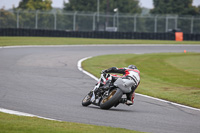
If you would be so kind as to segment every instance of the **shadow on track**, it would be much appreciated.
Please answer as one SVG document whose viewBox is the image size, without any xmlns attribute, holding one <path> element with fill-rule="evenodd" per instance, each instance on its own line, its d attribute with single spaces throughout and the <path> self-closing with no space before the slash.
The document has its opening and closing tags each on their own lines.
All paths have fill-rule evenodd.
<svg viewBox="0 0 200 133">
<path fill-rule="evenodd" d="M 133 110 L 132 111 L 130 107 L 130 111 L 129 109 L 124 109 L 114 108 L 114 107 L 108 110 L 101 109 L 100 107 L 96 106 L 86 106 L 88 107 L 83 107 L 85 108 L 96 109 L 104 111 L 114 111 L 118 112 L 116 111 L 121 112 L 137 112 Z"/>
</svg>

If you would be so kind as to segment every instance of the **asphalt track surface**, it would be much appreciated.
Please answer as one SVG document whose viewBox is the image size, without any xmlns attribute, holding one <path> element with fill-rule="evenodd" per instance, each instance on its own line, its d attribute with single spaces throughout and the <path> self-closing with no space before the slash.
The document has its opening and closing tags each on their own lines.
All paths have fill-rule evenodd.
<svg viewBox="0 0 200 133">
<path fill-rule="evenodd" d="M 185 45 L 141 45 L 123 46 L 117 45 L 119 46 L 46 46 L 42 47 L 38 46 L 34 47 L 24 47 L 0 48 L 0 108 L 2 108 L 24 112 L 36 115 L 59 120 L 82 123 L 107 126 L 118 127 L 146 132 L 161 133 L 200 133 L 200 111 L 173 105 L 169 103 L 165 103 L 160 101 L 136 95 L 134 106 L 129 107 L 125 105 L 120 105 L 116 108 L 113 108 L 109 110 L 102 110 L 98 107 L 93 105 L 84 108 L 81 104 L 83 98 L 95 85 L 96 81 L 87 75 L 78 70 L 77 63 L 80 59 L 90 56 L 95 56 L 107 54 L 118 54 L 129 53 L 136 54 L 170 52 L 183 52 L 185 49 L 188 52 L 200 52 L 200 46 L 194 45 L 187 46 Z"/>
</svg>

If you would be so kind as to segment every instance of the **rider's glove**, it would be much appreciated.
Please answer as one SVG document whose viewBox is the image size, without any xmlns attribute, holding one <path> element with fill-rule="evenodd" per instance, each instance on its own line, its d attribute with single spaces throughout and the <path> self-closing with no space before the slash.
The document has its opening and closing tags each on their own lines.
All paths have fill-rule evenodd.
<svg viewBox="0 0 200 133">
<path fill-rule="evenodd" d="M 102 70 L 101 73 L 104 74 L 106 73 L 106 70 Z"/>
</svg>

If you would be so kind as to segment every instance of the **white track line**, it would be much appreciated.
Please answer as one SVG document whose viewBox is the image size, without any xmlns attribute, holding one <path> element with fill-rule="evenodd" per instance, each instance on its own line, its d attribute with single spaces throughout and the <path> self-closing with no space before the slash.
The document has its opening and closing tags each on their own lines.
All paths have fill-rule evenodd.
<svg viewBox="0 0 200 133">
<path fill-rule="evenodd" d="M 83 69 L 81 64 L 82 64 L 83 61 L 88 59 L 93 57 L 87 57 L 85 58 L 84 58 L 78 61 L 77 65 L 79 70 L 83 72 L 84 73 L 97 81 L 98 81 L 98 78 L 93 75 L 92 74 L 88 72 Z"/>
<path fill-rule="evenodd" d="M 193 110 L 200 111 L 200 109 L 195 108 L 187 106 L 172 102 L 165 100 L 161 100 L 163 99 L 156 98 L 149 96 L 137 93 L 135 94 L 141 96 L 148 98 L 163 102 L 171 104 L 177 106 L 189 109 Z M 84 70 L 83 70 L 81 65 L 83 61 L 88 59 L 93 57 L 87 57 L 79 60 L 77 65 L 79 70 L 86 74 L 97 81 L 98 81 L 98 78 L 93 75 L 90 73 Z"/>
<path fill-rule="evenodd" d="M 79 46 L 84 47 L 88 47 L 88 46 L 92 47 L 94 46 L 103 47 L 107 46 L 108 47 L 112 46 L 119 47 L 124 46 L 122 47 L 127 46 L 151 46 L 155 47 L 154 46 L 164 47 L 168 46 L 166 47 L 176 46 L 181 47 L 179 46 L 190 47 L 200 47 L 200 45 L 198 44 L 194 45 L 196 44 L 183 44 L 185 45 L 177 44 L 106 44 L 108 45 L 102 44 L 87 44 L 83 45 L 32 45 L 16 46 L 0 46 L 0 48 L 3 48 L 1 49 L 6 48 L 29 48 L 40 47 L 38 48 L 42 47 L 40 48 L 45 47 L 43 48 L 48 47 L 81 47 Z"/>
<path fill-rule="evenodd" d="M 11 114 L 21 116 L 34 117 L 40 118 L 48 120 L 61 121 L 59 120 L 58 120 L 50 118 L 40 116 L 27 113 L 16 111 L 2 108 L 0 108 L 0 112 L 7 113 L 7 114 Z"/>
</svg>

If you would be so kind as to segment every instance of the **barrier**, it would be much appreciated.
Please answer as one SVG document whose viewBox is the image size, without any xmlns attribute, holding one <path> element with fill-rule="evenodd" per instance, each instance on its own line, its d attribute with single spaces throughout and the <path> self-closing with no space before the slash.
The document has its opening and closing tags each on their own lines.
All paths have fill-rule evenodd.
<svg viewBox="0 0 200 133">
<path fill-rule="evenodd" d="M 51 37 L 70 37 L 89 38 L 98 38 L 117 39 L 137 39 L 156 40 L 177 40 L 177 33 L 151 33 L 133 32 L 116 32 L 98 31 L 72 31 L 54 30 L 35 29 L 28 29 L 10 28 L 2 28 L 4 29 L 0 29 L 0 36 L 32 36 Z M 190 40 L 194 41 L 196 40 L 200 40 L 200 34 L 188 34 L 182 33 L 182 39 L 180 40 Z"/>
<path fill-rule="evenodd" d="M 175 32 L 175 40 L 178 41 L 183 41 L 183 32 Z"/>
</svg>

